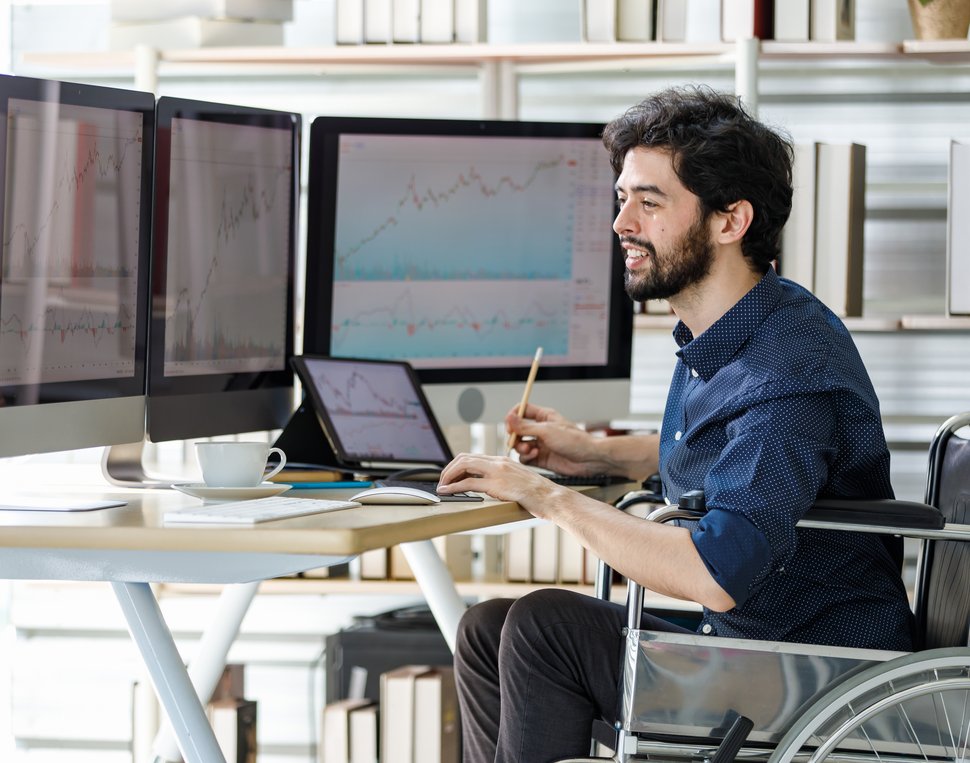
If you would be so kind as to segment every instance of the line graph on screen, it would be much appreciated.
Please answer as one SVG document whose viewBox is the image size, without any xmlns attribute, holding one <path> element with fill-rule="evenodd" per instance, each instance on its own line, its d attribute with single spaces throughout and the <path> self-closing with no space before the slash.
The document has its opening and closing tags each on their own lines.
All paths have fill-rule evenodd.
<svg viewBox="0 0 970 763">
<path fill-rule="evenodd" d="M 436 435 L 424 413 L 421 403 L 415 396 L 405 371 L 400 366 L 367 364 L 365 374 L 358 370 L 353 362 L 344 364 L 337 361 L 318 368 L 310 367 L 316 390 L 324 402 L 331 422 L 345 450 L 359 457 L 379 458 L 389 453 L 408 458 L 442 458 Z"/>
<path fill-rule="evenodd" d="M 139 184 L 143 139 L 141 114 L 62 104 L 56 110 L 38 102 L 12 98 L 8 104 L 6 187 L 18 189 L 5 204 L 0 301 L 0 352 L 3 383 L 22 384 L 131 375 L 134 371 L 135 338 L 134 334 L 140 206 Z"/>
<path fill-rule="evenodd" d="M 522 167 L 513 161 L 495 163 L 494 158 L 478 162 L 458 157 L 426 163 L 417 174 L 410 163 L 365 161 L 356 162 L 341 177 L 341 198 L 354 199 L 368 193 L 367 209 L 375 210 L 373 214 L 362 214 L 351 205 L 338 209 L 335 266 L 336 280 L 370 280 L 407 279 L 418 280 L 561 279 L 570 277 L 574 212 L 569 175 L 577 171 L 577 161 L 563 154 L 557 145 L 548 158 L 537 159 Z M 494 220 L 503 220 L 503 226 L 495 226 Z"/>
<path fill-rule="evenodd" d="M 278 142 L 245 141 L 246 132 L 263 128 L 231 126 L 185 120 L 173 130 L 169 204 L 166 284 L 165 375 L 254 371 L 280 367 L 285 363 L 286 311 L 286 249 L 278 244 L 288 239 L 291 170 L 288 137 L 281 130 Z"/>
<path fill-rule="evenodd" d="M 530 298 L 523 302 L 509 295 L 506 282 L 478 282 L 473 292 L 462 291 L 449 297 L 449 282 L 411 282 L 404 285 L 392 282 L 339 283 L 334 288 L 334 322 L 331 328 L 334 355 L 396 359 L 450 357 L 458 346 L 467 357 L 519 356 L 533 352 L 536 346 L 548 347 L 551 354 L 565 354 L 568 350 L 571 308 L 571 291 L 568 282 L 544 281 L 533 283 Z"/>
</svg>

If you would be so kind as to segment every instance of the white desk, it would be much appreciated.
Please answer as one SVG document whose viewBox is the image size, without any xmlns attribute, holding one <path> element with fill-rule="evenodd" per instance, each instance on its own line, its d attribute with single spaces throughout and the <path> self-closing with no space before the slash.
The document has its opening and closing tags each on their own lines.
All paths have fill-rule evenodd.
<svg viewBox="0 0 970 763">
<path fill-rule="evenodd" d="M 197 505 L 197 499 L 169 490 L 128 491 L 107 489 L 86 494 L 126 499 L 128 507 L 76 513 L 0 512 L 0 578 L 101 581 L 110 582 L 160 701 L 165 710 L 186 763 L 224 762 L 199 697 L 210 697 L 233 639 L 261 580 L 340 563 L 367 550 L 401 544 L 417 580 L 449 644 L 453 645 L 457 623 L 465 606 L 429 538 L 522 520 L 530 516 L 514 503 L 488 501 L 481 503 L 444 503 L 437 506 L 374 506 L 266 523 L 252 527 L 204 526 L 164 526 L 161 518 L 167 509 Z M 200 644 L 197 661 L 186 671 L 149 583 L 236 583 L 226 589 Z M 596 489 L 594 495 L 611 501 L 630 489 L 630 485 Z M 352 491 L 327 490 L 305 494 L 346 499 Z M 155 747 L 161 759 L 178 759 L 167 752 L 164 734 Z"/>
</svg>

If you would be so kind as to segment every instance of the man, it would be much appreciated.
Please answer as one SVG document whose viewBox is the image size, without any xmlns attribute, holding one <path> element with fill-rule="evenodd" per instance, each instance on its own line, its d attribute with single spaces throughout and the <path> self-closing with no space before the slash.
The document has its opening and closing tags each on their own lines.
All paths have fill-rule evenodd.
<svg viewBox="0 0 970 763">
<path fill-rule="evenodd" d="M 680 320 L 674 331 L 678 356 L 660 436 L 595 439 L 550 409 L 529 405 L 523 418 L 509 413 L 507 427 L 519 436 L 519 460 L 565 473 L 613 473 L 641 479 L 659 470 L 667 499 L 674 503 L 687 490 L 704 489 L 708 513 L 692 528 L 647 523 L 544 479 L 525 465 L 499 457 L 460 454 L 443 472 L 441 480 L 451 491 L 472 490 L 515 501 L 536 516 L 554 521 L 615 569 L 656 592 L 702 604 L 701 634 L 890 649 L 911 648 L 912 618 L 893 552 L 876 536 L 794 529 L 816 497 L 892 498 L 877 399 L 854 344 L 841 322 L 805 289 L 777 277 L 771 267 L 791 204 L 791 145 L 745 113 L 733 99 L 699 87 L 667 90 L 642 102 L 606 127 L 603 138 L 618 174 L 615 228 L 625 252 L 627 294 L 634 300 L 666 298 Z M 587 752 L 592 720 L 616 717 L 624 614 L 621 607 L 569 592 L 551 590 L 471 607 L 461 622 L 455 660 L 461 703 L 466 763 L 538 763 Z M 646 615 L 642 627 L 677 631 L 676 627 Z"/>
</svg>

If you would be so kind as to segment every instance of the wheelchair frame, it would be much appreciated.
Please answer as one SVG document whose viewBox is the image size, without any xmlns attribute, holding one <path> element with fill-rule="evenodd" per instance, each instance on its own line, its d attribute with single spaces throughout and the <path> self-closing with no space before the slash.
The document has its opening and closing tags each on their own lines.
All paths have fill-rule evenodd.
<svg viewBox="0 0 970 763">
<path fill-rule="evenodd" d="M 638 629 L 645 596 L 641 585 L 628 581 L 622 695 L 613 758 L 572 758 L 562 763 L 612 760 L 621 763 L 643 760 L 702 761 L 726 762 L 737 759 L 774 763 L 818 763 L 822 761 L 908 763 L 919 760 L 970 763 L 970 642 L 909 653 L 654 632 Z M 970 424 L 970 412 L 950 418 L 940 428 L 931 443 L 925 504 L 896 501 L 858 502 L 821 501 L 798 523 L 799 527 L 896 535 L 918 539 L 921 545 L 916 577 L 917 623 L 925 623 L 920 611 L 927 599 L 927 541 L 970 541 L 970 524 L 945 524 L 938 505 L 946 444 L 954 433 Z M 647 520 L 665 522 L 699 518 L 703 513 L 677 506 L 664 506 L 647 515 Z M 595 595 L 610 598 L 610 569 L 601 561 Z M 623 498 L 617 506 L 624 509 L 644 501 L 656 502 L 655 495 L 639 493 Z"/>
</svg>

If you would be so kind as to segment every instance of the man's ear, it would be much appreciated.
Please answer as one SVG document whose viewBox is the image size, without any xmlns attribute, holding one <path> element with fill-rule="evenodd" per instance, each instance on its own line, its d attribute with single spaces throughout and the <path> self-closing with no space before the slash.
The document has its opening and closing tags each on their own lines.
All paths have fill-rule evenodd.
<svg viewBox="0 0 970 763">
<path fill-rule="evenodd" d="M 742 199 L 730 205 L 726 212 L 720 212 L 715 215 L 717 226 L 714 233 L 717 243 L 726 244 L 740 242 L 750 226 L 753 218 L 753 208 L 749 201 Z"/>
</svg>

